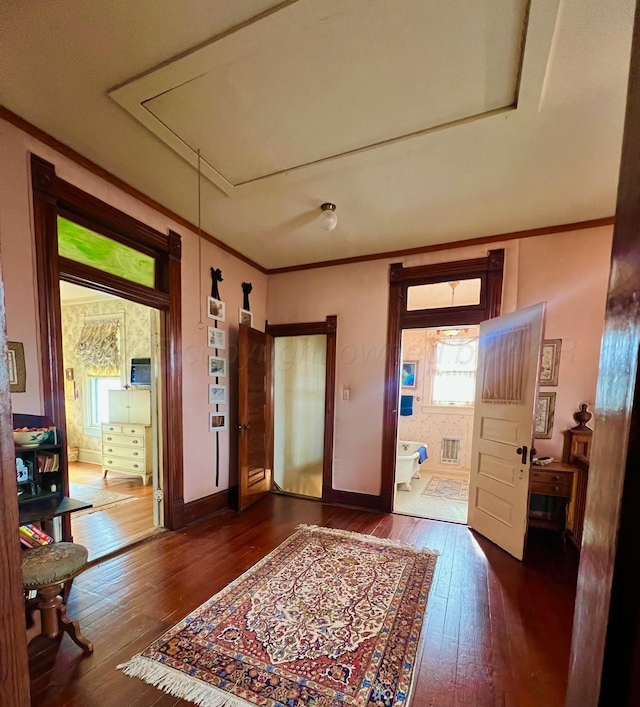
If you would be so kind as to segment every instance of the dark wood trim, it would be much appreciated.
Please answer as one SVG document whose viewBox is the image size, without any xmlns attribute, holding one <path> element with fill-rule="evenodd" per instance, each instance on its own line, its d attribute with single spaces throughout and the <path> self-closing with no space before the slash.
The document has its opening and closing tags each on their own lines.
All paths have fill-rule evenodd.
<svg viewBox="0 0 640 707">
<path fill-rule="evenodd" d="M 612 245 L 612 257 L 596 397 L 593 442 L 591 450 L 584 527 L 574 616 L 567 707 L 632 707 L 640 704 L 640 525 L 638 521 L 640 498 L 640 377 L 639 355 L 640 335 L 640 309 L 638 305 L 638 283 L 640 279 L 640 94 L 640 6 L 636 6 L 615 226 Z"/>
<path fill-rule="evenodd" d="M 290 324 L 271 325 L 267 322 L 265 331 L 268 335 L 274 338 L 295 336 L 326 335 L 327 339 L 326 350 L 326 370 L 324 430 L 323 463 L 322 502 L 333 503 L 334 493 L 342 493 L 333 490 L 332 483 L 335 419 L 336 373 L 337 351 L 337 315 L 328 315 L 325 321 Z"/>
<path fill-rule="evenodd" d="M 182 427 L 181 330 L 181 248 L 179 235 L 173 232 L 164 235 L 65 182 L 56 175 L 54 166 L 32 154 L 31 159 L 36 260 L 39 306 L 44 413 L 58 427 L 63 445 L 62 452 L 66 469 L 66 434 L 59 281 L 63 279 L 141 303 L 160 310 L 161 330 L 160 342 L 164 389 L 162 398 L 164 525 L 172 530 L 183 525 L 183 450 Z M 75 214 L 81 214 L 85 225 L 91 226 L 93 217 L 105 234 L 117 234 L 119 240 L 133 247 L 139 239 L 141 251 L 155 255 L 157 269 L 163 274 L 155 281 L 162 290 L 154 290 L 59 256 L 57 244 L 57 213 L 73 218 Z M 71 539 L 70 524 L 67 518 L 63 528 L 63 538 Z M 68 494 L 68 479 L 65 474 L 64 491 Z"/>
<path fill-rule="evenodd" d="M 24 606 L 22 586 L 21 555 L 20 546 L 17 541 L 18 513 L 15 454 L 12 432 L 11 404 L 7 352 L 4 286 L 0 272 L 0 621 L 2 628 L 0 632 L 0 653 L 2 664 L 0 671 L 0 704 L 4 707 L 29 707 L 30 703 Z"/>
<path fill-rule="evenodd" d="M 334 494 L 332 483 L 334 447 L 335 417 L 336 378 L 337 350 L 337 315 L 329 315 L 326 320 L 325 333 L 327 337 L 326 361 L 325 396 L 324 435 L 323 468 L 322 499 L 333 502 Z"/>
<path fill-rule="evenodd" d="M 389 299 L 386 349 L 382 452 L 381 459 L 381 484 L 380 511 L 393 512 L 393 504 L 398 424 L 398 396 L 400 388 L 400 365 L 402 329 L 455 325 L 474 325 L 500 315 L 503 281 L 504 249 L 490 250 L 486 257 L 481 258 L 405 268 L 402 263 L 391 264 L 389 272 Z M 407 288 L 411 286 L 481 277 L 480 305 L 407 311 Z"/>
<path fill-rule="evenodd" d="M 226 489 L 219 492 L 188 502 L 184 503 L 184 524 L 189 525 L 192 523 L 203 520 L 220 511 L 230 507 L 230 489 Z"/>
<path fill-rule="evenodd" d="M 333 490 L 330 503 L 333 505 L 341 505 L 373 511 L 384 511 L 382 496 L 376 496 L 367 494 L 337 490 Z"/>
<path fill-rule="evenodd" d="M 0 117 L 16 127 L 57 151 L 62 155 L 136 199 L 196 234 L 199 232 L 197 227 L 189 221 L 178 214 L 140 191 L 50 135 L 6 108 L 0 105 Z M 202 237 L 222 250 L 229 253 L 264 274 L 268 272 L 265 268 L 225 243 L 204 231 L 200 231 Z"/>
<path fill-rule="evenodd" d="M 327 322 L 310 322 L 308 323 L 271 325 L 267 323 L 266 330 L 272 337 L 305 336 L 323 334 L 327 334 Z"/>
<path fill-rule="evenodd" d="M 169 252 L 168 270 L 169 280 L 169 308 L 161 319 L 161 335 L 163 346 L 163 380 L 166 387 L 163 400 L 171 402 L 164 405 L 163 413 L 164 431 L 163 443 L 165 482 L 164 525 L 170 529 L 178 529 L 184 525 L 184 515 L 183 424 L 182 371 L 182 314 L 181 291 L 181 237 L 170 229 L 168 236 Z"/>
<path fill-rule="evenodd" d="M 123 297 L 141 304 L 159 309 L 169 308 L 169 295 L 92 267 L 61 257 L 58 258 L 60 278 L 78 285 L 92 289 L 96 289 L 96 282 L 100 283 L 100 291 L 119 297 Z"/>
<path fill-rule="evenodd" d="M 479 245 L 486 245 L 558 233 L 609 226 L 615 224 L 615 216 L 543 227 L 513 232 L 429 245 L 352 257 L 267 269 L 266 274 L 271 275 L 364 262 L 383 259 L 393 259 L 434 252 L 438 252 Z"/>
</svg>

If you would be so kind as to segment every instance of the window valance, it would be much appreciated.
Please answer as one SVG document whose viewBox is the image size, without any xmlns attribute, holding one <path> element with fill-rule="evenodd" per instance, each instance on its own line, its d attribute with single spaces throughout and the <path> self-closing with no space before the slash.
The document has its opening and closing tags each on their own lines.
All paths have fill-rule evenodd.
<svg viewBox="0 0 640 707">
<path fill-rule="evenodd" d="M 76 346 L 76 355 L 87 365 L 87 374 L 95 376 L 119 376 L 121 360 L 120 351 L 119 320 L 114 319 L 85 323 Z"/>
</svg>

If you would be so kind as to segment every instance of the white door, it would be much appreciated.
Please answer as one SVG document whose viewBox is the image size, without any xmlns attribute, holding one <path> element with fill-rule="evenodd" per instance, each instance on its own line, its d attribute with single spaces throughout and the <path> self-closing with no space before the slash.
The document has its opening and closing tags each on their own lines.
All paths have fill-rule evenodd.
<svg viewBox="0 0 640 707">
<path fill-rule="evenodd" d="M 469 500 L 469 526 L 517 558 L 522 560 L 527 527 L 530 452 L 533 438 L 545 313 L 545 304 L 541 303 L 519 311 L 481 323 L 479 344 Z"/>
</svg>

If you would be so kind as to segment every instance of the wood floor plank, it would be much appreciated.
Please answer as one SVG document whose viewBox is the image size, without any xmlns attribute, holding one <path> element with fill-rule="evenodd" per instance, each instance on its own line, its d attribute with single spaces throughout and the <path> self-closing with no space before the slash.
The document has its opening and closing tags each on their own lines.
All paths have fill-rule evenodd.
<svg viewBox="0 0 640 707">
<path fill-rule="evenodd" d="M 242 514 L 227 511 L 176 533 L 165 533 L 90 568 L 75 580 L 68 611 L 71 618 L 80 618 L 83 631 L 95 644 L 95 655 L 85 658 L 68 637 L 52 642 L 40 637 L 31 643 L 32 704 L 45 707 L 188 707 L 188 703 L 166 695 L 141 681 L 126 677 L 115 669 L 280 544 L 301 523 L 321 525 L 403 540 L 419 547 L 429 547 L 440 552 L 417 658 L 412 707 L 562 707 L 566 686 L 577 563 L 576 557 L 542 537 L 532 539 L 525 563 L 520 563 L 462 525 L 327 506 L 308 500 L 271 495 Z"/>
</svg>

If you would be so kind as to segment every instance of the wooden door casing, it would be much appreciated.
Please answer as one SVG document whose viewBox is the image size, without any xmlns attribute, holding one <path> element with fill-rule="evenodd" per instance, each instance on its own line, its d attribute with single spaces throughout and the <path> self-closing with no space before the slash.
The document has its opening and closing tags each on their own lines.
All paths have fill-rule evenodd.
<svg viewBox="0 0 640 707">
<path fill-rule="evenodd" d="M 239 330 L 239 398 L 238 477 L 239 481 L 238 510 L 242 511 L 263 497 L 271 488 L 273 448 L 272 375 L 272 360 L 273 352 L 272 337 L 241 323 Z"/>
</svg>

